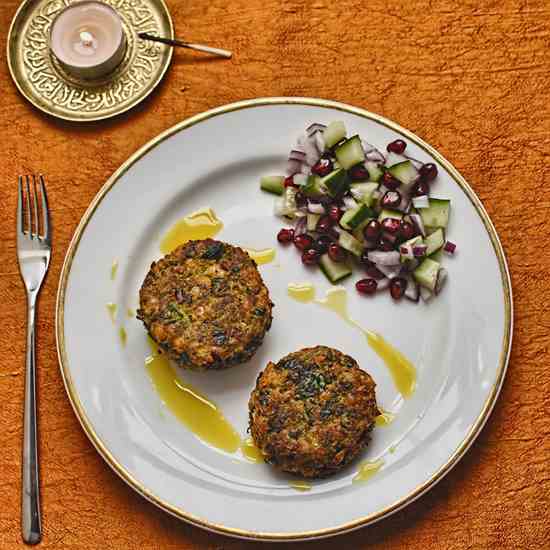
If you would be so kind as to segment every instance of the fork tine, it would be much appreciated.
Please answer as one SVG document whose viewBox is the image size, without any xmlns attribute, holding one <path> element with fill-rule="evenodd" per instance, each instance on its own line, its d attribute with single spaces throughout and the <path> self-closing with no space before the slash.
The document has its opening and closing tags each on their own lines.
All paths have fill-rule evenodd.
<svg viewBox="0 0 550 550">
<path fill-rule="evenodd" d="M 34 220 L 35 234 L 37 239 L 40 238 L 40 216 L 38 206 L 38 201 L 37 192 L 38 194 L 37 186 L 36 177 L 33 173 L 32 180 L 33 178 L 33 200 Z"/>
<path fill-rule="evenodd" d="M 42 216 L 42 223 L 43 237 L 47 242 L 50 238 L 49 219 L 49 213 L 44 179 L 43 175 L 39 175 L 40 183 L 41 194 Z"/>
<path fill-rule="evenodd" d="M 28 175 L 26 175 L 26 205 L 27 213 L 26 211 L 27 223 L 27 230 L 30 238 L 32 238 L 32 215 L 30 195 L 30 179 Z"/>
<path fill-rule="evenodd" d="M 17 214 L 17 230 L 18 234 L 23 233 L 24 229 L 24 223 L 23 200 L 23 177 L 19 175 L 18 180 L 18 191 Z"/>
</svg>

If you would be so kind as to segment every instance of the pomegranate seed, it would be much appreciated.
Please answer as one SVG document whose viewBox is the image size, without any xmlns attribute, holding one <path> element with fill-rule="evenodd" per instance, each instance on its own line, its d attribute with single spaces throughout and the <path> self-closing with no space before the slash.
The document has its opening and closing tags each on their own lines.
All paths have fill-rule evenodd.
<svg viewBox="0 0 550 550">
<path fill-rule="evenodd" d="M 329 246 L 332 242 L 331 238 L 327 235 L 320 235 L 315 241 L 314 246 L 315 250 L 316 250 L 321 254 L 327 252 Z"/>
<path fill-rule="evenodd" d="M 366 278 L 360 280 L 356 282 L 356 288 L 359 293 L 364 294 L 371 294 L 375 293 L 377 288 L 378 284 L 376 280 L 372 278 Z"/>
<path fill-rule="evenodd" d="M 400 186 L 401 182 L 395 178 L 388 172 L 384 172 L 383 176 L 382 177 L 382 184 L 390 190 L 394 190 L 398 188 Z"/>
<path fill-rule="evenodd" d="M 401 221 L 399 231 L 399 236 L 404 240 L 408 240 L 414 237 L 416 233 L 414 225 L 412 223 L 404 221 Z"/>
<path fill-rule="evenodd" d="M 376 240 L 365 240 L 364 243 L 364 247 L 367 251 L 376 249 L 378 245 L 378 239 L 374 239 Z"/>
<path fill-rule="evenodd" d="M 331 160 L 327 158 L 321 158 L 311 169 L 312 173 L 322 177 L 329 174 L 333 169 L 333 164 Z"/>
<path fill-rule="evenodd" d="M 392 234 L 385 231 L 382 234 L 381 239 L 391 244 L 394 248 L 398 241 L 398 235 L 396 234 Z"/>
<path fill-rule="evenodd" d="M 328 254 L 331 259 L 336 262 L 341 262 L 345 260 L 346 256 L 346 255 L 343 249 L 337 243 L 333 243 L 329 245 L 328 250 Z"/>
<path fill-rule="evenodd" d="M 294 230 L 292 229 L 286 229 L 284 228 L 279 231 L 277 235 L 277 239 L 280 243 L 284 244 L 288 244 L 293 241 L 294 237 Z"/>
<path fill-rule="evenodd" d="M 352 180 L 357 181 L 364 180 L 368 180 L 370 176 L 368 171 L 364 166 L 360 165 L 356 165 L 349 170 L 349 174 Z"/>
<path fill-rule="evenodd" d="M 419 196 L 428 195 L 429 193 L 429 186 L 426 182 L 421 180 L 415 186 L 413 190 L 413 196 Z"/>
<path fill-rule="evenodd" d="M 335 222 L 339 222 L 340 219 L 343 213 L 341 209 L 336 205 L 332 205 L 329 210 L 329 215 L 331 219 Z"/>
<path fill-rule="evenodd" d="M 285 188 L 288 187 L 298 187 L 294 182 L 293 176 L 292 175 L 285 178 L 283 183 Z"/>
<path fill-rule="evenodd" d="M 423 164 L 419 171 L 422 179 L 427 182 L 433 181 L 438 175 L 438 170 L 435 164 L 431 163 Z"/>
<path fill-rule="evenodd" d="M 380 233 L 381 229 L 380 223 L 376 220 L 370 220 L 364 229 L 363 232 L 365 239 L 373 241 L 377 239 Z"/>
<path fill-rule="evenodd" d="M 305 234 L 301 234 L 294 237 L 293 241 L 295 246 L 300 250 L 304 251 L 312 248 L 313 244 L 313 238 L 309 235 Z"/>
<path fill-rule="evenodd" d="M 401 220 L 394 218 L 384 218 L 381 223 L 381 226 L 384 231 L 386 231 L 391 234 L 395 234 L 399 231 L 401 223 Z"/>
<path fill-rule="evenodd" d="M 394 300 L 399 300 L 404 294 L 407 287 L 407 280 L 399 277 L 398 277 L 391 280 L 390 285 L 390 294 Z"/>
<path fill-rule="evenodd" d="M 326 233 L 331 229 L 334 224 L 334 222 L 331 218 L 330 216 L 326 215 L 327 216 L 322 216 L 318 221 L 316 227 L 316 231 L 322 233 Z"/>
<path fill-rule="evenodd" d="M 388 208 L 394 208 L 398 206 L 401 202 L 402 198 L 400 192 L 395 190 L 396 191 L 387 191 L 383 197 L 381 203 L 383 207 Z"/>
<path fill-rule="evenodd" d="M 302 254 L 302 262 L 307 265 L 315 265 L 318 263 L 319 259 L 319 252 L 313 248 L 311 248 L 307 250 Z"/>
<path fill-rule="evenodd" d="M 378 245 L 378 249 L 385 252 L 394 250 L 394 243 L 393 243 L 383 236 L 382 236 L 379 241 Z"/>
<path fill-rule="evenodd" d="M 406 147 L 406 142 L 400 139 L 397 139 L 387 145 L 387 150 L 388 152 L 392 152 L 398 154 L 402 154 L 404 151 Z"/>
<path fill-rule="evenodd" d="M 371 278 L 373 278 L 379 280 L 383 279 L 386 276 L 381 272 L 373 265 L 374 266 L 369 267 L 365 270 L 366 274 Z"/>
</svg>

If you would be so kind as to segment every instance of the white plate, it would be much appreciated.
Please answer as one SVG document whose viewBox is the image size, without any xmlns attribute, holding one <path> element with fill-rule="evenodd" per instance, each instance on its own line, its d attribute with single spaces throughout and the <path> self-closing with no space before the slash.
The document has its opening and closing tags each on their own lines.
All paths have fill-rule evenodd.
<svg viewBox="0 0 550 550">
<path fill-rule="evenodd" d="M 471 188 L 447 161 L 414 135 L 391 122 L 363 110 L 328 101 L 296 98 L 267 98 L 233 104 L 190 118 L 157 137 L 132 156 L 105 184 L 82 219 L 68 251 L 61 278 L 57 309 L 57 337 L 61 370 L 71 403 L 87 435 L 108 464 L 133 488 L 160 507 L 196 525 L 233 536 L 283 540 L 320 537 L 343 532 L 373 522 L 405 506 L 435 484 L 455 465 L 480 432 L 497 398 L 506 369 L 512 334 L 512 306 L 509 276 L 502 248 L 489 218 Z M 251 363 L 221 373 L 183 374 L 219 405 L 227 417 L 244 436 L 247 425 L 247 401 L 257 375 L 266 362 L 308 345 L 324 344 L 345 350 L 375 377 L 380 405 L 399 413 L 390 426 L 377 429 L 363 458 L 385 460 L 382 469 L 365 484 L 351 484 L 357 462 L 330 479 L 314 482 L 311 492 L 299 492 L 289 487 L 288 478 L 274 473 L 267 465 L 249 464 L 242 456 L 226 454 L 207 445 L 183 427 L 163 405 L 143 365 L 148 352 L 144 330 L 138 321 L 125 318 L 126 307 L 136 308 L 138 290 L 152 260 L 160 257 L 159 238 L 181 217 L 201 207 L 212 207 L 225 225 L 218 238 L 244 246 L 256 248 L 273 247 L 280 223 L 272 214 L 273 196 L 259 191 L 259 176 L 283 171 L 290 145 L 309 123 L 335 120 L 344 120 L 350 133 L 358 133 L 380 147 L 399 136 L 407 139 L 409 154 L 425 161 L 436 159 L 440 175 L 433 194 L 452 199 L 452 217 L 449 234 L 459 247 L 455 257 L 444 259 L 450 275 L 444 292 L 429 304 L 393 303 L 387 294 L 371 300 L 357 296 L 349 279 L 351 315 L 367 327 L 380 333 L 412 360 L 418 371 L 418 389 L 410 399 L 402 400 L 384 366 L 360 336 L 328 310 L 292 301 L 286 294 L 287 282 L 312 280 L 320 293 L 330 286 L 321 273 L 304 269 L 294 249 L 277 247 L 277 261 L 259 268 L 275 303 L 273 327 Z M 107 317 L 106 302 L 119 304 L 119 321 L 128 331 L 128 345 L 122 348 L 116 328 Z M 115 282 L 108 275 L 114 258 L 120 262 Z"/>
</svg>

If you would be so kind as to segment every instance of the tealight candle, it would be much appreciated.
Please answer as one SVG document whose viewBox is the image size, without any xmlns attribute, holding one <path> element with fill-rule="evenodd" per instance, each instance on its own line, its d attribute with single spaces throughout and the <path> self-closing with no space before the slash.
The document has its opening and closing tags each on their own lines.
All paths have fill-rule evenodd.
<svg viewBox="0 0 550 550">
<path fill-rule="evenodd" d="M 50 36 L 50 49 L 66 71 L 74 75 L 89 79 L 98 78 L 107 74 L 119 65 L 125 55 L 126 39 L 123 31 L 121 18 L 112 7 L 102 2 L 94 0 L 84 0 L 71 4 L 61 11 L 52 24 Z"/>
</svg>

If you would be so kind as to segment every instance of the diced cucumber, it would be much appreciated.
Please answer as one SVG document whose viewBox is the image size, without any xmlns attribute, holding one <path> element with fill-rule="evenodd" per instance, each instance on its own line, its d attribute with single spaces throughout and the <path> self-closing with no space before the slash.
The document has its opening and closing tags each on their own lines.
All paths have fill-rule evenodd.
<svg viewBox="0 0 550 550">
<path fill-rule="evenodd" d="M 330 148 L 346 137 L 347 132 L 344 123 L 341 121 L 333 121 L 327 126 L 323 132 L 323 136 L 326 148 Z"/>
<path fill-rule="evenodd" d="M 366 243 L 365 242 L 365 239 L 363 231 L 365 227 L 373 218 L 367 217 L 364 221 L 359 224 L 352 232 L 353 236 L 362 244 Z"/>
<path fill-rule="evenodd" d="M 369 207 L 365 204 L 360 204 L 355 208 L 345 211 L 340 220 L 340 225 L 344 228 L 350 230 L 354 229 L 368 218 L 372 218 L 376 216 L 376 213 Z"/>
<path fill-rule="evenodd" d="M 383 171 L 380 166 L 376 163 L 372 161 L 365 161 L 365 167 L 369 173 L 369 177 L 370 181 L 377 182 L 380 180 L 383 175 Z"/>
<path fill-rule="evenodd" d="M 335 196 L 340 193 L 344 192 L 349 187 L 350 181 L 346 171 L 344 168 L 340 168 L 335 170 L 329 174 L 321 178 L 321 184 L 326 188 L 328 192 L 331 196 Z"/>
<path fill-rule="evenodd" d="M 412 250 L 414 246 L 416 246 L 424 244 L 423 238 L 420 236 L 416 236 L 402 243 L 399 248 L 400 252 L 400 258 L 401 262 L 405 262 L 406 260 L 411 259 L 410 254 L 412 254 Z M 400 248 L 406 248 L 411 253 L 407 254 L 402 252 Z"/>
<path fill-rule="evenodd" d="M 423 222 L 425 226 L 442 228 L 446 228 L 448 224 L 450 212 L 450 200 L 442 199 L 437 199 L 429 198 L 429 207 L 419 210 Z"/>
<path fill-rule="evenodd" d="M 442 262 L 443 258 L 443 248 L 440 248 L 440 249 L 433 253 L 430 257 L 431 259 L 440 263 Z"/>
<path fill-rule="evenodd" d="M 370 207 L 374 201 L 373 195 L 374 191 L 378 189 L 378 184 L 375 182 L 368 182 L 364 183 L 355 183 L 351 184 L 350 188 L 352 196 L 357 200 L 365 204 Z"/>
<path fill-rule="evenodd" d="M 378 221 L 380 222 L 385 219 L 388 218 L 392 218 L 400 220 L 402 219 L 404 214 L 400 212 L 393 210 L 386 209 L 382 209 L 378 217 Z"/>
<path fill-rule="evenodd" d="M 430 256 L 432 254 L 443 247 L 445 243 L 445 234 L 443 228 L 438 228 L 438 229 L 426 237 L 425 242 L 427 246 L 426 255 Z"/>
<path fill-rule="evenodd" d="M 396 164 L 388 168 L 388 172 L 395 178 L 407 187 L 411 186 L 418 178 L 418 172 L 410 160 L 406 160 L 406 161 Z"/>
<path fill-rule="evenodd" d="M 336 148 L 335 155 L 337 160 L 344 169 L 349 169 L 365 160 L 365 153 L 359 136 L 355 135 Z"/>
<path fill-rule="evenodd" d="M 328 254 L 323 254 L 320 258 L 319 264 L 322 271 L 331 283 L 336 283 L 344 278 L 348 276 L 352 273 L 352 269 L 347 262 L 335 262 L 330 258 Z"/>
<path fill-rule="evenodd" d="M 282 195 L 284 190 L 284 176 L 262 176 L 260 182 L 260 188 L 265 191 L 278 195 Z"/>
<path fill-rule="evenodd" d="M 309 231 L 315 231 L 317 226 L 318 220 L 319 220 L 321 216 L 320 214 L 308 213 L 307 216 L 307 221 L 306 223 L 308 232 Z"/>
<path fill-rule="evenodd" d="M 302 188 L 301 190 L 304 195 L 310 197 L 317 197 L 322 196 L 327 194 L 327 189 L 323 184 L 320 177 L 312 175 L 308 177 L 306 184 Z"/>
<path fill-rule="evenodd" d="M 414 271 L 413 275 L 416 281 L 422 286 L 433 292 L 436 287 L 439 272 L 441 267 L 440 263 L 426 257 L 422 262 Z"/>
<path fill-rule="evenodd" d="M 363 251 L 362 243 L 352 235 L 346 231 L 342 231 L 339 237 L 338 244 L 343 248 L 347 250 L 356 256 L 360 257 Z"/>
</svg>

